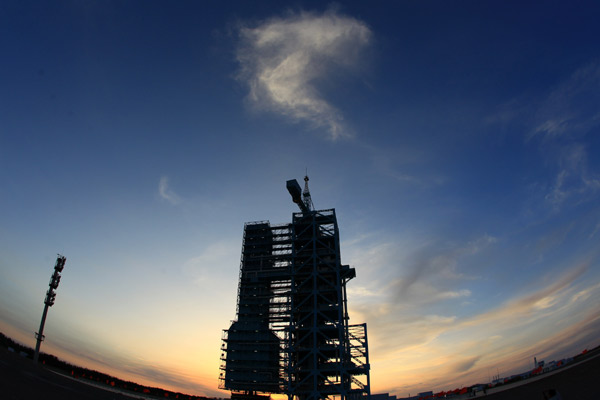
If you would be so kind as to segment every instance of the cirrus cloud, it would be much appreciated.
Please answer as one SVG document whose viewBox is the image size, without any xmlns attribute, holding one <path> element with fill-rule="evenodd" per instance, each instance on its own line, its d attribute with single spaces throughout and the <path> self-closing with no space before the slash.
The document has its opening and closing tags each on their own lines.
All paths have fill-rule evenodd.
<svg viewBox="0 0 600 400">
<path fill-rule="evenodd" d="M 163 175 L 160 179 L 158 188 L 160 197 L 166 200 L 170 203 L 174 205 L 181 203 L 181 198 L 173 191 L 169 188 L 168 177 Z"/>
<path fill-rule="evenodd" d="M 341 15 L 331 10 L 321 14 L 304 12 L 290 15 L 284 18 L 272 18 L 252 27 L 244 26 L 239 30 L 240 42 L 237 52 L 237 59 L 240 65 L 239 79 L 249 87 L 248 101 L 258 109 L 280 114 L 294 121 L 305 121 L 315 128 L 327 128 L 330 138 L 334 140 L 349 134 L 344 122 L 342 112 L 326 99 L 318 83 L 342 70 L 351 70 L 359 65 L 363 51 L 371 41 L 372 33 L 364 23 L 356 19 Z"/>
</svg>

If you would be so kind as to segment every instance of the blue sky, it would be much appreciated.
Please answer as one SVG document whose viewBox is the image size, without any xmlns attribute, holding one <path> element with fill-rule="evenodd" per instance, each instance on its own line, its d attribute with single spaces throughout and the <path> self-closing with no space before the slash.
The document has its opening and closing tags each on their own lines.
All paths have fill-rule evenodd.
<svg viewBox="0 0 600 400">
<path fill-rule="evenodd" d="M 137 381 L 191 393 L 226 397 L 217 388 L 221 333 L 234 317 L 242 230 L 245 221 L 288 222 L 294 209 L 284 182 L 308 173 L 315 207 L 337 209 L 342 241 L 342 260 L 356 268 L 358 277 L 348 284 L 351 322 L 368 322 L 372 369 L 372 391 L 405 395 L 425 390 L 444 390 L 531 368 L 533 358 L 563 358 L 600 343 L 600 207 L 600 51 L 598 47 L 600 6 L 593 2 L 400 1 L 392 2 L 247 2 L 73 1 L 44 3 L 8 0 L 0 4 L 0 180 L 0 331 L 32 346 L 56 252 L 68 257 L 55 305 L 49 312 L 43 349 L 74 362 Z"/>
</svg>

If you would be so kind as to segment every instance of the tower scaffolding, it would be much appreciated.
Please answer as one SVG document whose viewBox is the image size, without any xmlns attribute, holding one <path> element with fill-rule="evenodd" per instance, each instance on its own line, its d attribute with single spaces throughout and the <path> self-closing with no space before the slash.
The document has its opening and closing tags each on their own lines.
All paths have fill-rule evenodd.
<svg viewBox="0 0 600 400">
<path fill-rule="evenodd" d="M 347 282 L 356 276 L 355 269 L 341 263 L 338 225 L 334 209 L 314 210 L 308 189 L 308 177 L 305 177 L 305 187 L 302 197 L 297 180 L 287 181 L 287 188 L 302 212 L 292 214 L 292 224 L 271 225 L 268 221 L 245 223 L 238 291 L 237 318 L 223 334 L 221 362 L 220 388 L 232 391 L 232 398 L 254 399 L 264 394 L 286 394 L 289 400 L 312 400 L 332 398 L 356 400 L 370 397 L 370 370 L 366 324 L 349 325 L 346 289 Z"/>
</svg>

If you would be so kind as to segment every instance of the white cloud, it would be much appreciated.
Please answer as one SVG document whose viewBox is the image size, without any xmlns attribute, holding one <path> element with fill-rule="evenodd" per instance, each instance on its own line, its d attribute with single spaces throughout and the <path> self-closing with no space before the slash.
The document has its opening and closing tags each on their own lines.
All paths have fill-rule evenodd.
<svg viewBox="0 0 600 400">
<path fill-rule="evenodd" d="M 525 142 L 539 144 L 539 149 L 546 159 L 546 164 L 558 169 L 552 174 L 551 182 L 538 182 L 543 188 L 544 200 L 554 211 L 558 211 L 565 204 L 577 204 L 588 200 L 600 190 L 600 176 L 592 168 L 592 163 L 587 162 L 588 147 L 593 148 L 593 142 L 588 139 L 597 133 L 600 126 L 600 112 L 598 106 L 600 102 L 600 59 L 580 67 L 564 79 L 554 85 L 546 95 L 530 98 L 524 95 L 508 102 L 497 110 L 496 114 L 487 119 L 488 123 L 504 125 L 511 130 L 522 131 L 521 123 L 526 125 Z"/>
<path fill-rule="evenodd" d="M 545 140 L 554 139 L 560 136 L 568 135 L 572 136 L 583 135 L 589 132 L 591 128 L 600 124 L 600 115 L 597 105 L 600 100 L 600 63 L 594 62 L 577 69 L 568 79 L 555 87 L 548 97 L 542 102 L 536 112 L 535 119 L 535 126 L 528 136 L 528 139 L 541 135 Z"/>
<path fill-rule="evenodd" d="M 351 317 L 369 323 L 373 354 L 378 359 L 391 359 L 414 348 L 430 343 L 457 323 L 457 316 L 453 315 L 453 311 L 459 311 L 458 304 L 472 297 L 473 291 L 464 285 L 473 283 L 473 277 L 463 273 L 463 262 L 470 262 L 477 256 L 493 247 L 498 240 L 486 233 L 471 240 L 459 242 L 398 238 L 394 241 L 384 241 L 380 238 L 364 235 L 344 243 L 346 261 L 357 268 L 360 279 L 349 284 L 348 291 Z"/>
<path fill-rule="evenodd" d="M 326 79 L 333 77 L 341 70 L 352 70 L 360 64 L 363 51 L 371 41 L 372 34 L 369 28 L 362 22 L 353 18 L 341 15 L 334 11 L 329 11 L 322 14 L 304 12 L 290 15 L 284 18 L 273 18 L 263 22 L 254 27 L 241 27 L 240 32 L 240 45 L 237 52 L 237 58 L 241 66 L 239 77 L 250 89 L 248 99 L 257 109 L 275 112 L 297 121 L 306 121 L 314 127 L 328 129 L 330 138 L 336 139 L 349 134 L 344 122 L 342 112 L 325 99 L 323 91 L 319 86 Z"/>
<path fill-rule="evenodd" d="M 493 321 L 500 326 L 507 322 L 522 319 L 529 317 L 528 323 L 531 323 L 531 316 L 537 311 L 542 311 L 548 308 L 555 306 L 560 299 L 564 300 L 568 298 L 569 290 L 576 279 L 586 272 L 589 267 L 589 260 L 573 266 L 562 275 L 544 287 L 530 294 L 518 298 L 514 298 L 508 301 L 497 308 L 489 310 L 483 313 L 470 318 L 464 319 L 461 323 L 462 326 L 473 326 L 485 324 Z"/>
<path fill-rule="evenodd" d="M 567 125 L 568 127 L 569 118 L 562 118 L 560 119 L 552 118 L 542 122 L 542 123 L 534 129 L 533 135 L 541 133 L 545 133 L 548 136 L 558 136 L 562 134 L 566 131 Z"/>
<path fill-rule="evenodd" d="M 438 299 L 442 300 L 453 299 L 463 297 L 468 297 L 471 295 L 471 291 L 467 289 L 460 289 L 462 290 L 454 291 L 448 291 L 440 292 L 437 297 Z"/>
<path fill-rule="evenodd" d="M 591 234 L 590 234 L 588 238 L 591 239 L 600 231 L 600 222 L 598 223 L 597 223 L 594 229 Z"/>
<path fill-rule="evenodd" d="M 560 155 L 559 162 L 560 167 L 551 190 L 546 196 L 546 200 L 548 201 L 556 208 L 575 195 L 583 196 L 587 194 L 594 194 L 600 187 L 600 178 L 591 172 L 588 168 L 586 147 L 581 144 L 575 143 L 563 148 Z"/>
<path fill-rule="evenodd" d="M 168 176 L 161 176 L 159 183 L 159 189 L 158 187 L 160 197 L 166 200 L 172 204 L 176 205 L 181 203 L 181 198 L 174 192 L 169 188 L 168 181 Z"/>
<path fill-rule="evenodd" d="M 350 315 L 358 320 L 366 320 L 373 341 L 374 360 L 391 360 L 424 350 L 426 346 L 458 343 L 462 346 L 470 346 L 482 337 L 509 338 L 500 340 L 501 344 L 518 340 L 528 340 L 533 337 L 537 321 L 550 322 L 554 314 L 571 315 L 574 307 L 590 296 L 588 289 L 573 292 L 574 283 L 589 269 L 589 260 L 569 266 L 563 275 L 557 277 L 554 273 L 538 279 L 547 282 L 536 290 L 522 295 L 506 294 L 502 306 L 491 308 L 475 306 L 471 304 L 488 303 L 489 292 L 481 292 L 480 285 L 489 288 L 490 282 L 474 278 L 469 274 L 465 274 L 465 268 L 474 261 L 476 265 L 482 255 L 492 254 L 500 239 L 484 234 L 469 241 L 446 243 L 432 241 L 415 250 L 410 250 L 401 240 L 397 243 L 376 243 L 371 246 L 360 244 L 369 237 L 361 237 L 356 241 L 348 240 L 353 248 L 350 252 L 358 272 L 373 270 L 372 282 L 361 280 L 358 287 L 349 286 Z M 506 333 L 521 327 L 528 328 L 518 335 Z M 382 271 L 395 271 L 395 277 Z M 470 299 L 469 306 L 463 306 L 466 299 Z M 475 351 L 471 356 L 478 357 Z"/>
<path fill-rule="evenodd" d="M 207 246 L 200 255 L 192 258 L 186 261 L 183 266 L 183 270 L 184 274 L 192 278 L 196 284 L 204 287 L 209 283 L 222 278 L 218 272 L 230 271 L 237 275 L 237 271 L 240 256 L 239 243 L 235 242 L 215 242 Z"/>
<path fill-rule="evenodd" d="M 450 298 L 464 297 L 468 291 L 462 290 L 458 291 L 454 290 L 456 284 L 474 278 L 464 274 L 460 267 L 462 261 L 483 251 L 496 243 L 497 239 L 485 233 L 484 235 L 465 243 L 449 241 L 435 241 L 427 242 L 409 254 L 403 262 L 399 278 L 394 282 L 397 298 L 403 301 L 410 301 L 414 303 L 428 303 Z M 451 293 L 460 293 L 460 296 L 452 296 Z"/>
<path fill-rule="evenodd" d="M 413 304 L 408 308 L 396 302 L 362 305 L 358 309 L 361 314 L 369 318 L 369 334 L 371 338 L 372 364 L 380 376 L 392 375 L 383 380 L 389 382 L 414 382 L 411 387 L 387 387 L 382 391 L 401 392 L 429 388 L 448 389 L 457 382 L 472 383 L 487 378 L 487 367 L 499 367 L 503 374 L 511 374 L 506 370 L 523 371 L 532 353 L 542 357 L 563 357 L 575 354 L 583 348 L 597 343 L 597 328 L 599 321 L 592 322 L 591 315 L 598 319 L 598 284 L 586 287 L 581 277 L 590 270 L 590 260 L 570 265 L 562 276 L 549 275 L 538 279 L 546 282 L 533 292 L 516 297 L 508 298 L 501 306 L 471 315 L 455 315 L 446 313 L 426 314 L 423 307 Z M 459 296 L 467 296 L 471 293 L 465 290 L 454 293 L 449 292 L 445 302 Z"/>
</svg>

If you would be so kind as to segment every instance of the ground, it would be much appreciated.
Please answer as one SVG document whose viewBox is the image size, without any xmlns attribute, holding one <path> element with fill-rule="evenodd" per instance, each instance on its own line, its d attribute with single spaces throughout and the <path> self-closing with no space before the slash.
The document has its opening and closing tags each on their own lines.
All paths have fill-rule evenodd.
<svg viewBox="0 0 600 400">
<path fill-rule="evenodd" d="M 23 357 L 16 353 L 8 351 L 4 348 L 0 348 L 0 397 L 4 400 L 31 400 L 35 399 L 58 400 L 129 400 L 133 398 L 142 399 L 142 394 L 128 396 L 100 388 L 89 385 L 66 376 L 61 375 L 42 366 L 35 366 L 30 359 Z M 539 379 L 525 381 L 518 385 L 490 390 L 485 398 L 491 400 L 544 400 L 543 391 L 553 388 L 559 392 L 563 400 L 595 400 L 600 398 L 600 391 L 598 387 L 598 380 L 600 376 L 600 356 L 595 356 L 568 368 L 562 369 Z"/>
</svg>

